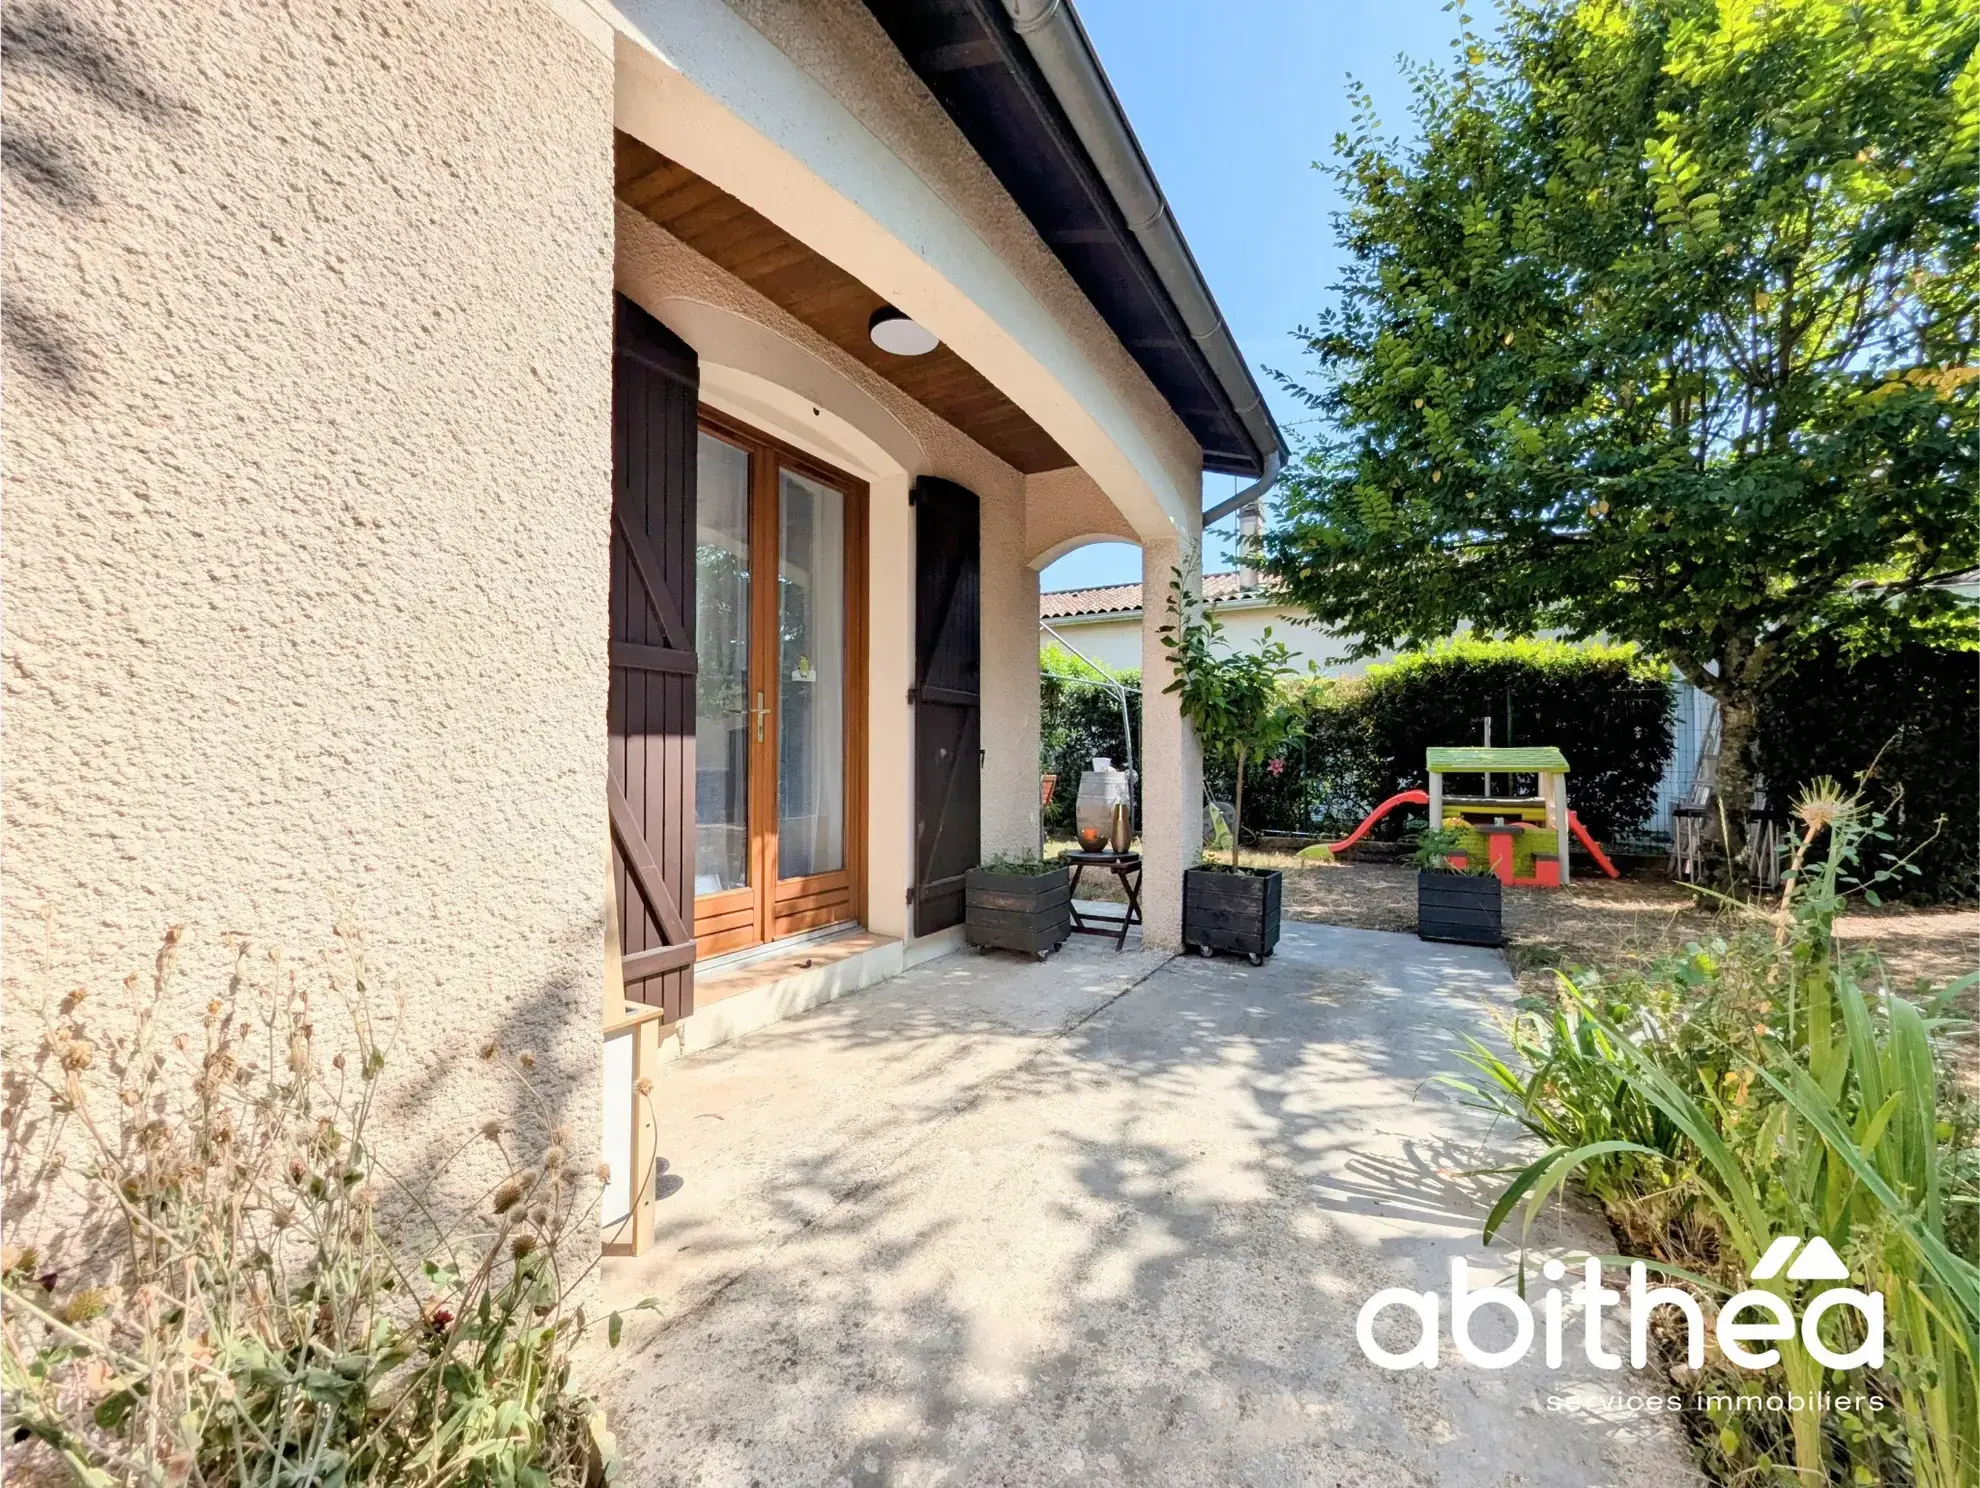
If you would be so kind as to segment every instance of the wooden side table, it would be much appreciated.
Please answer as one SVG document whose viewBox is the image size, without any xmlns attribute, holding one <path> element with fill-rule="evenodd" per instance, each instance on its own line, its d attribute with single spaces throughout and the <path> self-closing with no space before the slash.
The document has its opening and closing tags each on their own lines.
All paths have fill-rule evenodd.
<svg viewBox="0 0 1980 1488">
<path fill-rule="evenodd" d="M 1123 948 L 1129 928 L 1142 922 L 1139 900 L 1142 868 L 1139 853 L 1073 852 L 1064 855 L 1063 861 L 1074 865 L 1069 890 L 1071 913 L 1071 933 L 1107 936 L 1115 939 L 1117 951 Z M 1120 883 L 1127 899 L 1125 912 L 1120 915 L 1082 913 L 1077 902 L 1077 892 L 1084 870 L 1089 866 L 1109 870 Z"/>
</svg>

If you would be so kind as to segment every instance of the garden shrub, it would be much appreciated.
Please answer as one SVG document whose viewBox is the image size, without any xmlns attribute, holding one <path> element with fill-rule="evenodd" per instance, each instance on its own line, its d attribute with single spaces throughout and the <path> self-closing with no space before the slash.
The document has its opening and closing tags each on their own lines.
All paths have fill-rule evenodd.
<svg viewBox="0 0 1980 1488">
<path fill-rule="evenodd" d="M 199 1031 L 170 1034 L 164 1020 L 187 1001 L 174 982 L 180 931 L 168 933 L 149 989 L 129 978 L 121 1008 L 73 990 L 36 1031 L 10 1028 L 7 1120 L 10 1224 L 0 1274 L 7 1478 L 111 1488 L 253 1484 L 482 1488 L 579 1488 L 617 1462 L 606 1419 L 573 1367 L 589 1324 L 575 1298 L 596 1255 L 599 1191 L 608 1174 L 578 1161 L 569 1131 L 531 1083 L 536 1056 L 487 1043 L 479 1057 L 511 1075 L 519 1108 L 505 1119 L 464 1113 L 460 1146 L 430 1170 L 396 1173 L 373 1143 L 399 1019 L 373 1022 L 362 937 L 343 926 L 321 972 L 300 972 L 234 937 L 235 974 L 209 998 Z M 437 1213 L 439 1183 L 448 1170 L 474 1169 L 489 1187 L 467 1213 Z M 622 1319 L 602 1319 L 615 1345 Z"/>
<path fill-rule="evenodd" d="M 1043 811 L 1048 836 L 1072 837 L 1079 780 L 1094 756 L 1105 756 L 1124 769 L 1130 763 L 1120 701 L 1111 688 L 1098 683 L 1104 678 L 1128 687 L 1128 717 L 1133 727 L 1138 761 L 1141 736 L 1141 702 L 1138 671 L 1100 672 L 1056 644 L 1041 652 L 1040 771 L 1059 775 L 1052 800 Z M 1139 821 L 1140 781 L 1138 773 L 1134 779 L 1136 814 Z"/>
<path fill-rule="evenodd" d="M 1830 639 L 1796 660 L 1763 705 L 1758 745 L 1761 771 L 1775 786 L 1776 806 L 1784 805 L 1781 787 L 1823 775 L 1849 781 L 1876 763 L 1868 795 L 1886 807 L 1898 853 L 1918 847 L 1919 876 L 1905 880 L 1903 896 L 1914 901 L 1970 901 L 1980 896 L 1980 777 L 1974 769 L 1974 743 L 1980 735 L 1980 652 L 1973 649 L 1969 627 L 1965 643 L 1912 641 L 1885 653 L 1851 657 L 1840 639 Z"/>
<path fill-rule="evenodd" d="M 1459 639 L 1369 667 L 1358 709 L 1371 757 L 1370 806 L 1398 791 L 1425 786 L 1424 758 L 1427 748 L 1481 742 L 1484 718 L 1493 719 L 1493 744 L 1500 746 L 1555 746 L 1569 759 L 1569 803 L 1594 837 L 1609 840 L 1647 819 L 1672 750 L 1673 695 L 1666 667 L 1644 660 L 1633 646 Z M 1456 776 L 1447 778 L 1447 790 L 1475 793 L 1483 782 Z M 1533 776 L 1515 779 L 1515 794 L 1533 794 Z M 1506 793 L 1506 783 L 1495 780 L 1494 793 Z"/>
<path fill-rule="evenodd" d="M 1306 717 L 1301 736 L 1246 784 L 1257 809 L 1246 816 L 1267 829 L 1345 833 L 1388 795 L 1425 785 L 1424 756 L 1429 747 L 1481 742 L 1484 717 L 1492 717 L 1495 745 L 1554 745 L 1570 759 L 1570 803 L 1594 836 L 1608 840 L 1646 820 L 1671 753 L 1674 702 L 1666 668 L 1643 659 L 1633 647 L 1537 641 L 1455 640 L 1370 667 L 1365 677 L 1310 680 L 1297 686 Z M 1377 826 L 1376 837 L 1397 841 L 1405 831 L 1404 813 L 1393 813 Z M 1493 783 L 1495 792 L 1533 792 L 1535 781 L 1528 776 Z M 1212 794 L 1229 791 L 1226 771 L 1209 770 Z M 1483 781 L 1451 776 L 1453 790 L 1476 792 Z"/>
<path fill-rule="evenodd" d="M 1694 1279 L 1709 1328 L 1717 1299 L 1751 1284 L 1771 1290 L 1803 1317 L 1825 1281 L 1748 1280 L 1773 1236 L 1822 1236 L 1847 1261 L 1854 1284 L 1886 1298 L 1886 1352 L 1880 1365 L 1826 1371 L 1797 1339 L 1783 1340 L 1779 1361 L 1763 1374 L 1740 1371 L 1713 1353 L 1697 1373 L 1682 1365 L 1689 1426 L 1714 1481 L 1727 1484 L 1885 1485 L 1889 1488 L 1964 1488 L 1980 1479 L 1980 1267 L 1975 1267 L 1980 1167 L 1972 1109 L 1950 1067 L 1943 994 L 1912 1001 L 1894 994 L 1875 955 L 1837 942 L 1834 921 L 1852 895 L 1886 889 L 1904 875 L 1893 865 L 1851 876 L 1890 845 L 1883 815 L 1821 780 L 1796 805 L 1782 898 L 1770 913 L 1744 908 L 1734 930 L 1642 971 L 1578 974 L 1553 997 L 1525 999 L 1492 1042 L 1470 1041 L 1470 1077 L 1438 1077 L 1538 1139 L 1546 1150 L 1511 1180 L 1486 1221 L 1486 1237 L 1518 1216 L 1521 1230 L 1570 1174 L 1601 1204 L 1630 1254 L 1672 1268 L 1664 1282 Z M 1889 1410 L 1862 1415 L 1824 1408 L 1822 1395 L 1883 1397 Z M 1765 1404 L 1752 1412 L 1712 1403 L 1737 1397 Z"/>
<path fill-rule="evenodd" d="M 1426 748 L 1480 741 L 1485 716 L 1493 717 L 1495 745 L 1556 745 L 1571 761 L 1570 803 L 1594 836 L 1607 841 L 1647 819 L 1672 749 L 1673 694 L 1667 670 L 1624 645 L 1455 640 L 1370 667 L 1363 677 L 1306 679 L 1289 683 L 1303 714 L 1300 732 L 1273 756 L 1247 770 L 1245 789 L 1247 832 L 1347 833 L 1379 802 L 1400 790 L 1423 787 Z M 1095 671 L 1061 648 L 1048 646 L 1041 656 L 1041 770 L 1061 776 L 1045 821 L 1050 835 L 1071 835 L 1079 774 L 1097 753 L 1125 762 L 1119 703 L 1107 689 L 1093 685 Z M 1236 782 L 1230 764 L 1212 760 L 1205 763 L 1206 788 L 1215 800 L 1232 801 Z M 1380 840 L 1401 840 L 1405 813 L 1392 813 L 1375 831 Z M 1141 735 L 1139 691 L 1128 696 L 1137 744 Z M 1475 790 L 1482 782 L 1453 776 L 1454 788 Z M 1108 674 L 1138 689 L 1138 672 Z M 1529 775 L 1513 782 L 1521 792 L 1535 789 Z"/>
</svg>

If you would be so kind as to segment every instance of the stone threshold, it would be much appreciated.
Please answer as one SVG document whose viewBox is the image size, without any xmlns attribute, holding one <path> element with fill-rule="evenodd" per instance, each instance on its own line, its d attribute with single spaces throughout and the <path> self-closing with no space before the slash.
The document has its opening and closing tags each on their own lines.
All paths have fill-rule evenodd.
<svg viewBox="0 0 1980 1488">
<path fill-rule="evenodd" d="M 797 1014 L 890 979 L 905 970 L 962 947 L 963 939 L 960 926 L 906 942 L 854 927 L 828 939 L 803 941 L 787 950 L 695 977 L 695 1011 L 680 1022 L 659 1028 L 659 1064 L 731 1041 Z"/>
</svg>

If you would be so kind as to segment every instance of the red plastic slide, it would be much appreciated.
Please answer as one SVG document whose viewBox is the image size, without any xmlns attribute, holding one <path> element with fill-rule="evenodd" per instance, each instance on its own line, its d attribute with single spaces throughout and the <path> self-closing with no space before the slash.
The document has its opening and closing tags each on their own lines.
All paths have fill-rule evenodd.
<svg viewBox="0 0 1980 1488">
<path fill-rule="evenodd" d="M 1428 805 L 1428 793 L 1422 790 L 1406 790 L 1390 797 L 1373 810 L 1348 837 L 1328 845 L 1331 851 L 1338 854 L 1352 847 L 1368 834 L 1376 823 L 1392 810 L 1400 805 Z M 1570 829 L 1603 872 L 1612 879 L 1619 878 L 1619 872 L 1600 846 L 1587 831 L 1575 813 L 1571 809 L 1567 815 Z"/>
<path fill-rule="evenodd" d="M 1382 817 L 1397 806 L 1406 804 L 1427 805 L 1429 797 L 1425 790 L 1407 790 L 1392 796 L 1375 808 L 1347 838 L 1327 845 L 1333 853 L 1343 852 L 1361 840 Z"/>
<path fill-rule="evenodd" d="M 1597 864 L 1610 878 L 1615 879 L 1619 877 L 1618 871 L 1599 845 L 1586 830 L 1575 813 L 1571 809 L 1568 813 L 1568 822 L 1571 830 Z"/>
</svg>

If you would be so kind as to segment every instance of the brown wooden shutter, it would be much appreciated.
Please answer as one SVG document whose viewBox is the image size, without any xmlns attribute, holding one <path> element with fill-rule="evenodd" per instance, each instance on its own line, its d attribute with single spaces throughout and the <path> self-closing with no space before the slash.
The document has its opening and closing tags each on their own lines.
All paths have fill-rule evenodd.
<svg viewBox="0 0 1980 1488">
<path fill-rule="evenodd" d="M 978 500 L 973 493 L 949 481 L 925 476 L 916 482 L 916 668 L 911 700 L 914 715 L 915 825 L 914 934 L 923 935 L 962 922 L 965 874 L 978 862 L 980 831 L 980 548 Z"/>
<path fill-rule="evenodd" d="M 665 1009 L 669 1021 L 693 1011 L 693 899 L 695 876 L 695 510 L 698 362 L 693 350 L 625 296 L 615 296 L 613 487 L 608 801 L 627 996 Z"/>
</svg>

